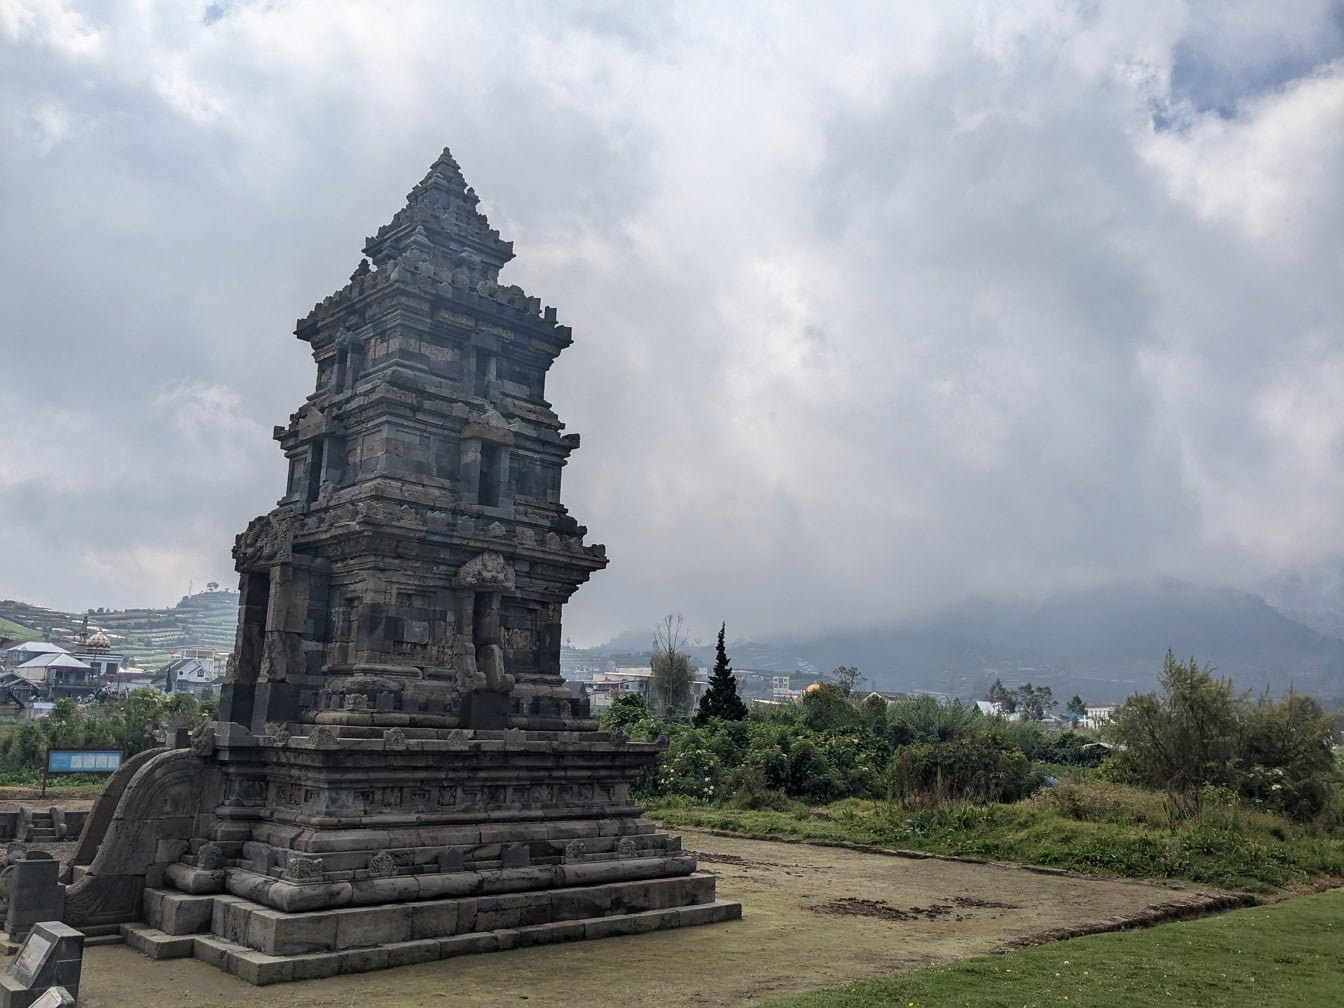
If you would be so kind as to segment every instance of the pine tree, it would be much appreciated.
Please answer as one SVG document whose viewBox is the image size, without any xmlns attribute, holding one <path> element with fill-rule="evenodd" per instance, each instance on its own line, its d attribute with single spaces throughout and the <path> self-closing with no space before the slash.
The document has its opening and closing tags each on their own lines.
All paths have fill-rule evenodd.
<svg viewBox="0 0 1344 1008">
<path fill-rule="evenodd" d="M 709 682 L 708 688 L 701 698 L 695 721 L 697 725 L 703 725 L 713 718 L 731 721 L 741 721 L 747 717 L 747 708 L 737 692 L 737 683 L 729 663 L 725 648 L 725 625 L 721 625 L 717 639 L 715 664 Z"/>
</svg>

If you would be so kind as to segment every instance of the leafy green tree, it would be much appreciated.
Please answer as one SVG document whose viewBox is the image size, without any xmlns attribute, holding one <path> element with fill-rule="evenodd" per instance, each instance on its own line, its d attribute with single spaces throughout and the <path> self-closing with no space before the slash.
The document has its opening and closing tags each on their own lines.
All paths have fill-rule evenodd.
<svg viewBox="0 0 1344 1008">
<path fill-rule="evenodd" d="M 1074 694 L 1067 703 L 1065 708 L 1066 712 L 1072 715 L 1076 726 L 1079 721 L 1086 717 L 1087 711 L 1087 706 L 1085 702 L 1078 694 Z"/>
<path fill-rule="evenodd" d="M 1230 680 L 1214 678 L 1210 669 L 1199 667 L 1194 658 L 1181 662 L 1168 650 L 1161 675 L 1159 692 L 1134 695 L 1113 715 L 1106 733 L 1123 748 L 1115 758 L 1122 771 L 1150 788 L 1179 793 L 1196 791 L 1205 785 L 1236 787 L 1243 758 L 1243 721 L 1247 707 L 1246 696 L 1236 692 Z"/>
<path fill-rule="evenodd" d="M 601 718 L 601 728 L 605 731 L 620 731 L 628 734 L 633 726 L 649 717 L 648 707 L 643 697 L 637 693 L 629 692 L 619 692 L 613 697 L 611 705 Z"/>
<path fill-rule="evenodd" d="M 684 649 L 687 643 L 681 615 L 669 614 L 655 627 L 654 650 L 650 662 L 652 673 L 649 686 L 649 704 L 652 710 L 661 714 L 683 714 L 690 709 L 694 674 L 689 655 Z"/>
<path fill-rule="evenodd" d="M 1290 692 L 1281 702 L 1263 698 L 1248 710 L 1244 747 L 1248 771 L 1242 782 L 1243 795 L 1275 808 L 1300 821 L 1312 820 L 1333 804 L 1338 775 L 1331 743 L 1332 719 L 1313 698 Z"/>
<path fill-rule="evenodd" d="M 1014 692 L 1016 700 L 1016 708 L 1024 718 L 1034 721 L 1040 721 L 1044 716 L 1046 711 L 1058 705 L 1058 701 L 1054 699 L 1052 688 L 1047 686 L 1034 687 L 1028 682 L 1017 688 Z"/>
<path fill-rule="evenodd" d="M 856 727 L 862 723 L 862 717 L 857 706 L 850 701 L 840 686 L 833 684 L 822 684 L 816 688 L 811 688 L 802 695 L 803 726 L 817 732 Z"/>
<path fill-rule="evenodd" d="M 717 637 L 715 664 L 709 680 L 708 688 L 701 698 L 695 721 L 701 727 L 714 717 L 727 721 L 741 721 L 747 717 L 747 707 L 738 694 L 737 682 L 730 666 L 725 647 L 725 636 L 726 624 L 722 624 Z"/>
<path fill-rule="evenodd" d="M 975 709 L 964 707 L 959 704 L 942 704 L 935 698 L 925 694 L 895 701 L 888 706 L 888 739 L 898 745 L 946 741 L 985 730 Z"/>
<path fill-rule="evenodd" d="M 1007 689 L 999 678 L 996 678 L 993 684 L 988 689 L 988 700 L 992 703 L 996 704 L 1002 713 L 1009 714 L 1016 712 L 1017 706 L 1017 697 L 1015 692 Z"/>
<path fill-rule="evenodd" d="M 851 696 L 863 680 L 859 673 L 858 667 L 852 666 L 839 666 L 831 672 L 829 677 L 843 692 L 845 696 Z"/>
</svg>

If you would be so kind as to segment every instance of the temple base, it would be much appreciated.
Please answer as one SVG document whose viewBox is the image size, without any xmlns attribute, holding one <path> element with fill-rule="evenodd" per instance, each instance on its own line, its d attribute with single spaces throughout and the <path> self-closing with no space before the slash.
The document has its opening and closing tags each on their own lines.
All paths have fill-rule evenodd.
<svg viewBox="0 0 1344 1008">
<path fill-rule="evenodd" d="M 123 925 L 122 933 L 129 945 L 156 959 L 195 957 L 256 986 L 347 974 L 535 945 L 626 935 L 740 919 L 741 904 L 714 899 L 714 876 L 697 872 L 687 876 L 487 896 L 353 907 L 304 913 L 285 913 L 236 896 L 193 896 L 155 888 L 145 891 L 145 925 Z"/>
</svg>

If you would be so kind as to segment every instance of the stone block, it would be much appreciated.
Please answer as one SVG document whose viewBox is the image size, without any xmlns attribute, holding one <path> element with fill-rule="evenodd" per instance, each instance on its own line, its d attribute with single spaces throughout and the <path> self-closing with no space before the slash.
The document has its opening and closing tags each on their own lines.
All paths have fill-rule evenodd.
<svg viewBox="0 0 1344 1008">
<path fill-rule="evenodd" d="M 590 940 L 635 933 L 629 916 L 611 916 L 606 918 L 590 919 L 582 922 L 584 926 L 584 939 Z"/>
<path fill-rule="evenodd" d="M 595 887 L 591 889 L 570 889 L 558 890 L 552 893 L 551 904 L 553 921 L 575 921 L 589 918 L 606 916 L 611 911 L 612 897 L 611 887 Z"/>
<path fill-rule="evenodd" d="M 338 952 L 323 953 L 297 956 L 290 958 L 292 980 L 297 981 L 319 979 L 338 975 L 340 965 Z"/>
<path fill-rule="evenodd" d="M 170 894 L 161 889 L 147 888 L 144 892 L 142 898 L 142 911 L 146 922 L 153 928 L 162 929 L 163 915 L 162 909 L 165 897 Z"/>
<path fill-rule="evenodd" d="M 409 940 L 411 936 L 411 905 L 394 905 L 371 907 L 351 908 L 332 911 L 337 920 L 336 946 L 338 950 L 373 947 Z"/>
<path fill-rule="evenodd" d="M 458 956 L 494 952 L 500 949 L 500 943 L 495 933 L 479 933 L 461 934 L 439 940 L 440 959 Z"/>
<path fill-rule="evenodd" d="M 450 936 L 458 932 L 460 902 L 455 900 L 442 900 L 415 904 L 410 907 L 410 933 L 412 939 L 435 938 Z"/>
<path fill-rule="evenodd" d="M 389 964 L 389 953 L 385 947 L 374 947 L 372 948 L 360 948 L 336 953 L 339 965 L 338 973 L 342 975 L 361 973 L 387 968 Z"/>
<path fill-rule="evenodd" d="M 717 900 L 708 903 L 678 908 L 675 912 L 678 919 L 678 926 L 696 926 L 741 919 L 742 907 L 738 902 Z"/>
<path fill-rule="evenodd" d="M 522 911 L 515 909 L 509 910 L 498 910 L 482 911 L 477 914 L 476 928 L 481 931 L 496 931 L 506 928 L 518 928 L 522 923 Z"/>
<path fill-rule="evenodd" d="M 213 913 L 214 897 L 172 893 L 164 893 L 159 909 L 159 929 L 170 935 L 190 935 L 209 931 Z"/>
<path fill-rule="evenodd" d="M 230 948 L 236 948 L 237 946 L 213 935 L 199 936 L 194 939 L 193 952 L 194 958 L 222 970 L 226 970 Z"/>
<path fill-rule="evenodd" d="M 333 912 L 316 912 L 293 915 L 274 911 L 264 911 L 257 915 L 258 920 L 267 922 L 259 932 L 266 939 L 259 943 L 248 942 L 250 946 L 268 954 L 288 956 L 335 950 L 337 945 L 338 920 Z"/>
<path fill-rule="evenodd" d="M 386 948 L 389 967 L 417 964 L 436 961 L 440 958 L 440 946 L 437 938 L 390 944 Z"/>
<path fill-rule="evenodd" d="M 189 936 L 169 935 L 157 929 L 122 925 L 122 935 L 126 944 L 155 960 L 160 960 L 192 957 L 194 953 L 195 937 Z"/>
<path fill-rule="evenodd" d="M 501 853 L 501 867 L 505 869 L 525 868 L 531 864 L 531 851 L 526 843 L 508 843 L 503 846 Z"/>
<path fill-rule="evenodd" d="M 223 895 L 215 897 L 212 901 L 212 913 L 210 931 L 216 936 L 224 936 L 227 928 L 228 913 L 231 908 L 248 902 L 236 896 Z"/>
<path fill-rule="evenodd" d="M 256 986 L 262 986 L 295 980 L 293 959 L 273 956 L 251 950 L 235 952 L 230 961 L 231 971 L 241 979 Z"/>
<path fill-rule="evenodd" d="M 240 900 L 223 905 L 221 914 L 218 903 L 212 917 L 212 931 L 221 938 L 240 945 L 245 943 L 249 919 L 256 905 L 246 901 Z M 214 918 L 217 913 L 220 918 L 219 926 L 214 925 Z"/>
<path fill-rule="evenodd" d="M 559 921 L 539 924 L 518 928 L 517 947 L 581 940 L 585 938 L 585 924 L 581 921 Z"/>
</svg>

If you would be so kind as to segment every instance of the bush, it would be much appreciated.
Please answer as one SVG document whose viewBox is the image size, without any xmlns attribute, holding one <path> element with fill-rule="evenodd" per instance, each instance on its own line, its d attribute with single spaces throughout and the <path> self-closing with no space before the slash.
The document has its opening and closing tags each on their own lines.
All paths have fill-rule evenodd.
<svg viewBox="0 0 1344 1008">
<path fill-rule="evenodd" d="M 1007 802 L 1017 800 L 1031 793 L 1039 783 L 1031 771 L 1030 763 L 1022 752 L 1007 745 L 996 734 L 956 738 L 948 742 L 910 746 L 898 750 L 887 769 L 891 796 L 904 802 L 918 797 L 922 801 L 962 800 L 976 802 Z"/>
</svg>

